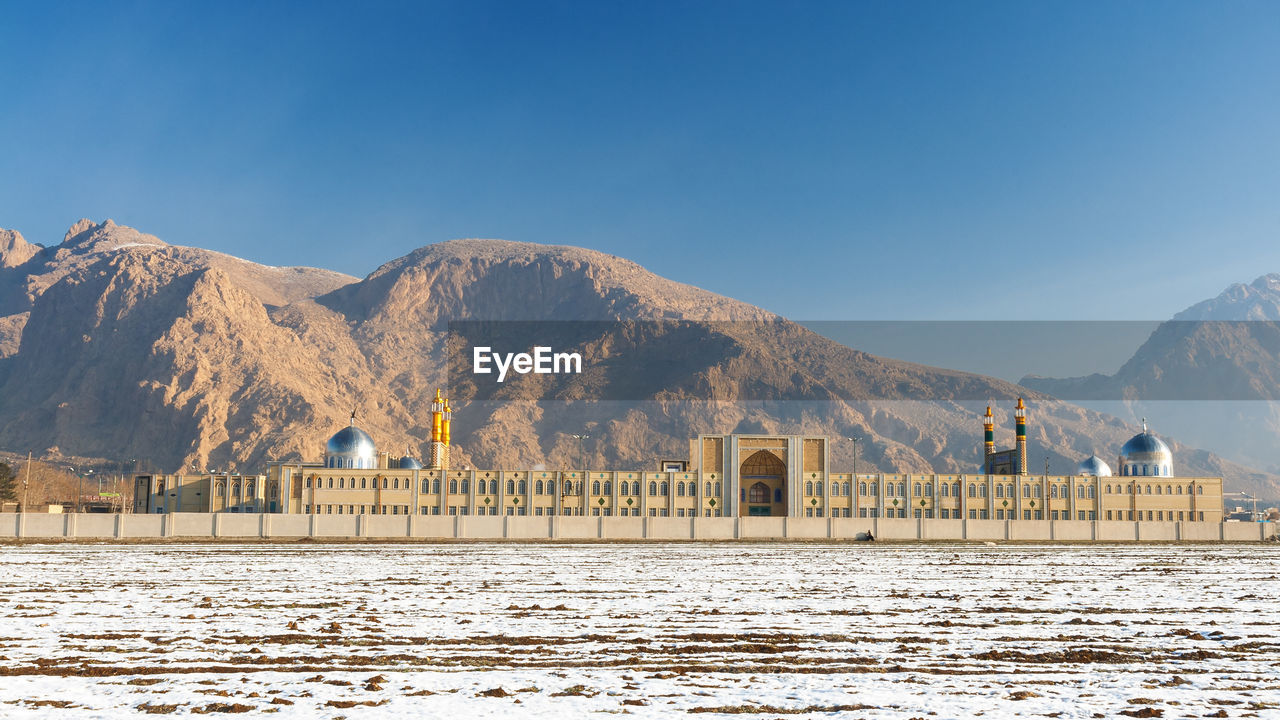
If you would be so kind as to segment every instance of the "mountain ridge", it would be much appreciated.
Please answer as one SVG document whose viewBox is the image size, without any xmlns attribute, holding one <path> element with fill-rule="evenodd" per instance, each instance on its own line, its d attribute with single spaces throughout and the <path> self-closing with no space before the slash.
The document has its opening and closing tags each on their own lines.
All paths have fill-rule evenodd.
<svg viewBox="0 0 1280 720">
<path fill-rule="evenodd" d="M 502 403 L 471 400 L 465 387 L 449 388 L 455 398 L 455 464 L 495 467 L 586 464 L 646 468 L 658 457 L 684 456 L 688 437 L 701 432 L 773 432 L 858 436 L 862 469 L 972 472 L 980 462 L 980 410 L 989 400 L 1003 406 L 1024 393 L 1033 405 L 1032 442 L 1063 473 L 1089 454 L 1111 455 L 1135 430 L 1132 426 L 993 378 L 883 358 L 837 344 L 766 310 L 655 275 L 629 260 L 582 248 L 472 239 L 431 244 L 388 262 L 360 281 L 329 270 L 306 274 L 286 289 L 264 287 L 261 266 L 196 248 L 173 246 L 124 226 L 104 222 L 73 225 L 69 245 L 44 248 L 2 280 L 31 293 L 29 305 L 11 297 L 5 319 L 27 313 L 16 350 L 0 360 L 0 435 L 11 449 L 110 458 L 149 457 L 164 470 L 234 465 L 254 470 L 270 459 L 319 459 L 324 441 L 354 410 L 383 450 L 426 455 L 426 408 L 436 387 L 449 386 L 448 332 L 450 320 L 619 320 L 581 342 L 595 355 L 591 389 L 623 392 L 627 401 L 596 401 L 582 395 L 541 402 L 532 375 L 511 387 L 527 394 Z M 1277 479 L 1169 440 L 1195 472 L 1226 474 L 1249 487 L 1274 484 Z M 848 468 L 854 457 L 851 441 L 833 446 L 833 462 Z M 635 322 L 669 320 L 677 331 Z"/>
</svg>

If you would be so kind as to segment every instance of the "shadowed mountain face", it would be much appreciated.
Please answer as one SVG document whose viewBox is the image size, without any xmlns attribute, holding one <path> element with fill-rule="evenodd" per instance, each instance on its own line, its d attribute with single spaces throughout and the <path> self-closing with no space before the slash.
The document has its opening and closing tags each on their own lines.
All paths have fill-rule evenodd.
<svg viewBox="0 0 1280 720">
<path fill-rule="evenodd" d="M 454 393 L 455 466 L 652 466 L 659 457 L 684 458 L 691 434 L 728 432 L 825 434 L 835 438 L 832 463 L 841 470 L 853 466 L 855 437 L 859 437 L 859 469 L 972 472 L 980 463 L 980 411 L 992 400 L 1006 416 L 1016 396 L 1026 394 L 1032 407 L 1031 456 L 1036 468 L 1047 458 L 1053 473 L 1067 472 L 1092 452 L 1111 459 L 1135 427 L 992 378 L 881 358 L 844 347 L 761 309 L 659 277 L 626 260 L 583 249 L 489 240 L 462 240 L 430 245 L 388 263 L 361 281 L 327 271 L 302 268 L 269 268 L 208 251 L 177 247 L 109 222 L 77 224 L 60 245 L 33 251 L 13 241 L 12 267 L 0 268 L 3 320 L 18 333 L 0 364 L 0 430 L 7 449 L 114 459 L 146 458 L 167 471 L 187 466 L 256 469 L 269 459 L 319 459 L 325 441 L 353 411 L 383 450 L 422 457 L 429 432 L 428 403 L 438 385 Z M 579 350 L 586 365 L 580 385 L 543 386 L 547 376 L 520 376 L 500 395 L 481 398 L 449 342 L 451 321 L 593 321 L 599 326 L 564 350 Z M 1231 483 L 1255 488 L 1276 479 L 1172 443 L 1181 474 L 1225 474 Z M 1012 446 L 1012 423 L 1002 423 L 1000 445 Z"/>
<path fill-rule="evenodd" d="M 1127 418 L 1146 416 L 1159 421 L 1161 427 L 1189 441 L 1211 447 L 1228 456 L 1257 466 L 1280 470 L 1280 360 L 1280 274 L 1264 275 L 1248 285 L 1234 284 L 1217 297 L 1198 303 L 1158 326 L 1142 346 L 1114 375 L 1097 374 L 1084 377 L 1058 379 L 1030 376 L 1020 382 L 1024 386 Z M 1280 497 L 1274 489 L 1268 497 Z"/>
</svg>

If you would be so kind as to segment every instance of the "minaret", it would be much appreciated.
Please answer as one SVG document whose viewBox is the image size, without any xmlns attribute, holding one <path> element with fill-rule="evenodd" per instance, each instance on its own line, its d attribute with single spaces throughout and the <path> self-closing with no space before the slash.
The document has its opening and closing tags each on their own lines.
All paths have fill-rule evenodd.
<svg viewBox="0 0 1280 720">
<path fill-rule="evenodd" d="M 431 405 L 432 423 L 429 465 L 430 469 L 447 470 L 449 463 L 448 451 L 451 413 L 449 409 L 447 399 L 443 398 L 441 391 L 438 387 L 435 397 Z"/>
<path fill-rule="evenodd" d="M 1015 409 L 1015 426 L 1017 462 L 1016 474 L 1027 474 L 1026 410 L 1023 398 L 1019 397 Z"/>
<path fill-rule="evenodd" d="M 994 445 L 994 419 L 990 405 L 988 405 L 983 419 L 984 431 L 984 454 L 983 473 L 988 474 L 992 473 L 991 460 L 995 452 Z"/>
</svg>

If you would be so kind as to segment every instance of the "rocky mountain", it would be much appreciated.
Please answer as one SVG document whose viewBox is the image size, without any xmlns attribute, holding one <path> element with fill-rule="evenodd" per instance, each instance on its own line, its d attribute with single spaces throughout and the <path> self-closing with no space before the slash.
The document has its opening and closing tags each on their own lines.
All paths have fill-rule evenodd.
<svg viewBox="0 0 1280 720">
<path fill-rule="evenodd" d="M 1235 284 L 1216 297 L 1196 304 L 1160 325 L 1115 374 L 1058 379 L 1030 376 L 1021 380 L 1021 385 L 1124 417 L 1158 417 L 1162 427 L 1190 441 L 1209 446 L 1231 458 L 1280 471 L 1280 361 L 1280 274 L 1263 275 L 1249 285 Z"/>
<path fill-rule="evenodd" d="M 1280 321 L 1280 273 L 1271 273 L 1260 277 L 1249 284 L 1233 284 L 1216 297 L 1196 304 L 1174 316 L 1174 321 Z"/>
<path fill-rule="evenodd" d="M 1047 457 L 1052 472 L 1066 472 L 1091 452 L 1111 458 L 1135 427 L 993 378 L 876 357 L 835 343 L 759 308 L 656 276 L 627 260 L 584 249 L 489 240 L 461 240 L 429 245 L 384 265 L 363 280 L 310 268 L 270 268 L 216 253 L 171 245 L 122 225 L 83 222 L 74 226 L 60 244 L 30 252 L 16 237 L 9 242 L 13 266 L 0 269 L 0 314 L 15 332 L 0 365 L 0 449 L 121 460 L 144 457 L 163 469 L 219 467 L 259 468 L 268 459 L 319 458 L 324 442 L 354 412 L 383 449 L 422 457 L 428 433 L 428 402 L 436 387 L 448 387 L 455 400 L 455 466 L 652 466 L 658 457 L 685 457 L 688 437 L 701 432 L 798 432 L 858 438 L 860 469 L 970 471 L 979 463 L 980 410 L 993 400 L 1004 416 L 1020 393 L 1030 401 L 1032 458 Z M 519 376 L 492 395 L 470 379 L 456 341 L 495 327 L 519 346 L 552 334 L 559 350 L 579 350 L 588 361 L 582 377 L 563 382 L 536 375 Z M 1244 488 L 1274 484 L 1277 479 L 1173 442 L 1183 473 L 1218 473 Z M 854 462 L 854 443 L 844 439 L 833 446 L 833 464 L 846 469 Z M 1001 424 L 1001 446 L 1012 445 L 1011 423 Z"/>
</svg>

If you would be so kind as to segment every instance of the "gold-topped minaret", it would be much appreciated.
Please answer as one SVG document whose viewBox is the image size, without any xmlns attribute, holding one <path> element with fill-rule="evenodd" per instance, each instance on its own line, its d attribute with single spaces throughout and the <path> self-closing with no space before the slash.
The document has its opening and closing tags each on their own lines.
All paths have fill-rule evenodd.
<svg viewBox="0 0 1280 720">
<path fill-rule="evenodd" d="M 1017 467 L 1014 473 L 1023 475 L 1027 474 L 1027 437 L 1026 433 L 1027 411 L 1023 399 L 1019 397 L 1014 411 L 1015 419 Z"/>
<path fill-rule="evenodd" d="M 983 419 L 984 429 L 984 458 L 983 471 L 988 474 L 992 472 L 991 461 L 992 457 L 995 453 L 994 440 L 994 419 L 990 405 L 988 405 Z"/>
<path fill-rule="evenodd" d="M 429 464 L 431 469 L 447 470 L 449 463 L 449 453 L 451 414 L 448 399 L 443 397 L 441 391 L 438 387 L 431 405 L 432 418 L 430 452 Z"/>
</svg>

